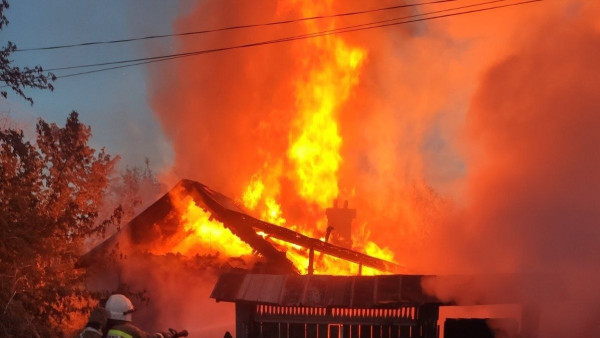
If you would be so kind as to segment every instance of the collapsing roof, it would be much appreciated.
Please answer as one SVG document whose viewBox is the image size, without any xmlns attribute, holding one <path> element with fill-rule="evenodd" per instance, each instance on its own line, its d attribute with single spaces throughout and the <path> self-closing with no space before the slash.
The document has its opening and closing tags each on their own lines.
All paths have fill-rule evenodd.
<svg viewBox="0 0 600 338">
<path fill-rule="evenodd" d="M 402 269 L 399 265 L 355 251 L 300 234 L 292 230 L 266 222 L 262 221 L 251 216 L 233 200 L 199 182 L 188 180 L 181 180 L 171 191 L 181 191 L 185 194 L 192 197 L 197 205 L 209 212 L 213 218 L 221 222 L 234 234 L 249 245 L 264 257 L 280 272 L 298 272 L 293 263 L 285 257 L 285 253 L 279 251 L 266 239 L 256 233 L 258 229 L 271 237 L 302 246 L 308 249 L 312 252 L 316 251 L 362 265 L 389 272 L 398 272 Z M 153 243 L 161 238 L 172 236 L 178 231 L 179 219 L 173 217 L 171 212 L 174 207 L 169 193 L 167 193 L 133 219 L 119 232 L 112 236 L 80 258 L 77 267 L 86 267 L 120 243 L 125 243 L 139 249 L 151 248 Z"/>
</svg>

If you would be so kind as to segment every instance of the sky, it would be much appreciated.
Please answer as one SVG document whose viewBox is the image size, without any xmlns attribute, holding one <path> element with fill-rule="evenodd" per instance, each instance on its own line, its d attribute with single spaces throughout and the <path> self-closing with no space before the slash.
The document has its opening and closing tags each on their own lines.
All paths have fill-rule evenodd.
<svg viewBox="0 0 600 338">
<path fill-rule="evenodd" d="M 105 147 L 113 155 L 121 155 L 121 167 L 142 166 L 147 156 L 154 171 L 160 171 L 169 166 L 173 157 L 173 152 L 158 123 L 148 102 L 146 69 L 142 66 L 84 76 L 57 80 L 54 92 L 39 90 L 26 90 L 27 94 L 34 99 L 34 106 L 10 92 L 8 102 L 3 100 L 0 110 L 24 125 L 26 130 L 33 130 L 37 117 L 63 125 L 68 114 L 73 110 L 78 111 L 82 122 L 91 126 L 93 135 L 92 143 L 96 148 Z M 9 2 L 10 8 L 5 13 L 11 23 L 0 32 L 2 44 L 11 41 L 21 48 L 29 48 L 157 34 L 172 33 L 172 22 L 186 2 L 160 1 L 130 2 L 126 1 L 82 1 L 70 0 L 48 1 L 19 0 Z M 49 51 L 18 52 L 12 55 L 15 65 L 24 66 L 40 65 L 45 68 L 51 68 L 140 57 L 150 53 L 142 42 L 105 46 L 97 46 Z M 168 38 L 152 45 L 156 52 L 170 50 L 172 42 Z"/>
</svg>

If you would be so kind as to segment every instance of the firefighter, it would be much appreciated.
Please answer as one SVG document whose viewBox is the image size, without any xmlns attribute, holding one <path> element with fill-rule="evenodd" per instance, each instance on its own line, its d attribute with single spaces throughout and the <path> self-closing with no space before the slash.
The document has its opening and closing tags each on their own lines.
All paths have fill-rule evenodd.
<svg viewBox="0 0 600 338">
<path fill-rule="evenodd" d="M 85 328 L 80 334 L 79 338 L 99 338 L 103 337 L 103 333 L 106 327 L 109 314 L 104 308 L 98 307 L 91 312 L 88 322 Z"/>
<path fill-rule="evenodd" d="M 107 338 L 168 338 L 177 337 L 178 335 L 176 331 L 150 334 L 140 329 L 131 323 L 132 319 L 132 314 L 135 310 L 133 304 L 126 296 L 119 294 L 115 294 L 110 296 L 106 303 L 106 309 L 109 313 L 110 316 L 108 320 L 107 331 Z"/>
</svg>

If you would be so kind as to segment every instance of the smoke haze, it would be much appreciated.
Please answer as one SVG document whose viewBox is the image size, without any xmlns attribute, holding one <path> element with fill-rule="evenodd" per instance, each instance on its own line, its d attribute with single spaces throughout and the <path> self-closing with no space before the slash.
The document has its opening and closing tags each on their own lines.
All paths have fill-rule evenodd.
<svg viewBox="0 0 600 338">
<path fill-rule="evenodd" d="M 356 69 L 356 81 L 349 85 L 348 94 L 333 112 L 341 140 L 339 168 L 336 172 L 339 195 L 358 209 L 357 228 L 362 236 L 394 251 L 396 260 L 413 272 L 434 273 L 540 272 L 561 274 L 570 298 L 559 307 L 545 307 L 542 318 L 543 337 L 592 336 L 598 332 L 600 277 L 597 260 L 600 255 L 600 147 L 600 5 L 593 1 L 550 1 L 439 20 L 341 35 L 345 45 L 365 52 Z M 309 73 L 332 60 L 328 50 L 314 42 L 301 41 L 188 58 L 151 70 L 152 104 L 175 151 L 175 164 L 162 178 L 172 183 L 179 178 L 196 179 L 232 197 L 240 197 L 253 177 L 261 176 L 280 202 L 289 223 L 318 220 L 323 208 L 301 197 L 289 149 L 294 140 L 299 113 L 298 89 Z M 361 2 L 309 2 L 264 0 L 257 2 L 199 1 L 192 11 L 183 13 L 175 25 L 176 31 L 269 21 L 306 16 L 307 7 L 320 14 L 336 13 L 369 7 Z M 294 35 L 311 31 L 309 25 L 290 25 L 179 39 L 178 51 L 183 52 Z M 415 14 L 415 8 L 375 15 L 370 17 L 338 19 L 336 26 Z M 458 6 L 454 4 L 418 10 L 427 11 Z M 319 21 L 311 30 L 328 28 L 327 24 Z M 535 297 L 545 300 L 553 297 L 542 292 Z M 399 3 L 382 1 L 377 8 Z M 561 325 L 567 317 L 570 325 Z"/>
</svg>

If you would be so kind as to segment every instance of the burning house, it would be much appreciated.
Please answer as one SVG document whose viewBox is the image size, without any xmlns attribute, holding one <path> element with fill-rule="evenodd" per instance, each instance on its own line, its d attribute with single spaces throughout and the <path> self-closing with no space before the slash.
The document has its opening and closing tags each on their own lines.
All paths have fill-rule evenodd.
<svg viewBox="0 0 600 338">
<path fill-rule="evenodd" d="M 155 326 L 163 310 L 159 304 L 172 302 L 173 297 L 186 301 L 181 297 L 179 280 L 166 285 L 164 275 L 176 274 L 187 281 L 187 293 L 208 302 L 210 289 L 220 273 L 231 271 L 239 271 L 285 275 L 290 274 L 323 273 L 347 275 L 351 274 L 398 273 L 404 269 L 398 264 L 325 241 L 325 230 L 321 240 L 287 228 L 263 221 L 250 215 L 239 203 L 198 182 L 183 179 L 167 193 L 135 217 L 118 232 L 104 241 L 80 258 L 77 266 L 87 269 L 89 277 L 88 288 L 95 291 L 112 290 L 136 291 L 147 290 L 154 302 L 136 315 L 139 321 Z M 233 313 L 222 309 L 223 317 L 230 316 L 233 323 Z M 165 320 L 164 325 L 175 325 Z M 205 311 L 206 306 L 195 311 Z"/>
<path fill-rule="evenodd" d="M 355 210 L 336 206 L 327 210 L 329 224 L 325 238 L 317 239 L 251 216 L 238 203 L 198 182 L 183 179 L 170 191 L 128 223 L 123 229 L 80 258 L 79 266 L 89 268 L 115 250 L 129 254 L 146 251 L 156 255 L 168 253 L 205 254 L 213 250 L 224 253 L 230 257 L 239 256 L 244 265 L 219 270 L 220 275 L 210 296 L 218 302 L 235 302 L 236 336 L 240 338 L 269 337 L 416 337 L 428 338 L 440 336 L 440 306 L 454 305 L 453 300 L 436 297 L 426 286 L 446 278 L 456 283 L 456 277 L 408 275 L 403 267 L 395 263 L 349 249 L 349 229 Z M 493 283 L 483 277 L 463 276 L 458 285 L 474 290 L 475 295 L 483 288 L 494 288 L 495 298 L 473 299 L 472 304 L 526 304 L 522 313 L 522 331 L 535 332 L 536 320 L 536 307 L 527 303 L 528 290 L 523 290 L 495 275 Z M 335 237 L 345 246 L 330 243 L 326 240 L 336 229 L 346 229 Z M 448 327 L 455 329 L 466 322 L 452 322 Z M 363 267 L 370 273 L 377 276 L 363 276 Z M 337 270 L 323 264 L 331 264 L 337 265 Z M 481 322 L 467 322 L 466 327 Z M 355 266 L 356 270 L 348 269 L 349 265 Z"/>
</svg>

